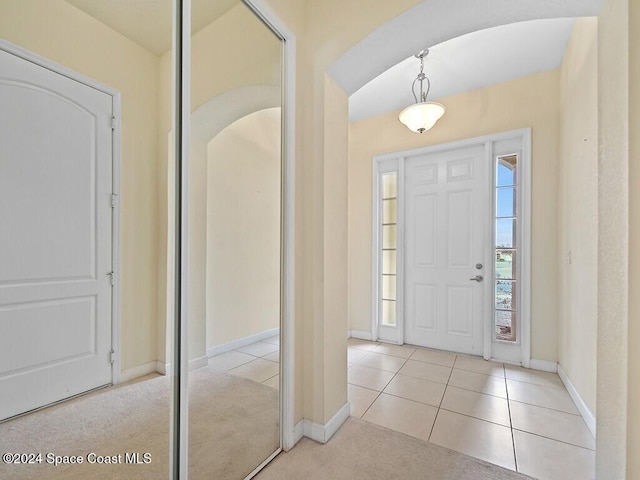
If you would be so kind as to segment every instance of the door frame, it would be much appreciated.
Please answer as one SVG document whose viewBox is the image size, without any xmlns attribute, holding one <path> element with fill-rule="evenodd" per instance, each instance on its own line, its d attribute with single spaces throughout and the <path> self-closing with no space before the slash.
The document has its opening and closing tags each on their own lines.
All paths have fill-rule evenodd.
<svg viewBox="0 0 640 480">
<path fill-rule="evenodd" d="M 0 50 L 4 51 L 15 56 L 58 74 L 102 92 L 112 97 L 112 200 L 112 209 L 111 270 L 114 274 L 114 284 L 112 289 L 111 310 L 111 316 L 112 384 L 118 384 L 121 380 L 120 302 L 120 283 L 119 279 L 120 269 L 120 181 L 121 155 L 121 93 L 116 90 L 93 79 L 47 59 L 26 49 L 0 38 Z"/>
<path fill-rule="evenodd" d="M 483 324 L 483 356 L 486 360 L 493 359 L 519 364 L 529 369 L 531 360 L 531 158 L 531 127 L 491 134 L 374 156 L 372 161 L 372 270 L 371 339 L 376 342 L 379 338 L 379 295 L 381 270 L 378 252 L 380 245 L 380 215 L 379 204 L 381 174 L 393 170 L 394 161 L 397 175 L 398 200 L 397 205 L 397 255 L 396 316 L 397 322 L 396 343 L 404 344 L 404 296 L 405 274 L 403 265 L 405 245 L 404 164 L 407 158 L 419 155 L 425 155 L 477 146 L 484 146 L 486 158 L 486 168 L 490 168 L 487 177 L 490 181 L 486 188 L 492 206 L 488 209 L 487 223 L 493 227 L 487 229 L 486 240 L 487 250 L 484 256 L 493 259 L 495 239 L 494 225 L 495 193 L 494 143 L 509 140 L 520 141 L 521 149 L 519 163 L 520 213 L 521 221 L 519 246 L 520 252 L 519 322 L 520 336 L 517 344 L 521 350 L 517 358 L 504 358 L 504 341 L 494 340 L 494 324 L 493 313 L 494 293 L 492 288 L 485 288 Z M 495 278 L 495 262 L 491 261 L 486 266 L 486 277 L 491 279 Z"/>
</svg>

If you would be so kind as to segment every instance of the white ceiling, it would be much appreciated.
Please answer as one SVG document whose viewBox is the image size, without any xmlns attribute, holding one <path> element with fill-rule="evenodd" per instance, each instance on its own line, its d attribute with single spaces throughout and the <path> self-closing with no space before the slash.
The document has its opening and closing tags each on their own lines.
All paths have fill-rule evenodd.
<svg viewBox="0 0 640 480">
<path fill-rule="evenodd" d="M 172 0 L 65 0 L 69 3 L 95 18 L 151 52 L 159 56 L 170 50 L 172 43 Z M 192 33 L 197 32 L 240 3 L 240 0 L 192 0 Z"/>
<path fill-rule="evenodd" d="M 561 64 L 574 24 L 574 18 L 558 18 L 519 22 L 481 30 L 457 37 L 429 48 L 429 54 L 425 60 L 425 72 L 431 81 L 431 88 L 428 99 L 433 100 L 522 77 L 556 68 Z M 351 95 L 349 99 L 350 121 L 356 121 L 403 108 L 415 101 L 411 92 L 411 85 L 419 70 L 419 60 L 412 56 L 382 73 Z"/>
</svg>

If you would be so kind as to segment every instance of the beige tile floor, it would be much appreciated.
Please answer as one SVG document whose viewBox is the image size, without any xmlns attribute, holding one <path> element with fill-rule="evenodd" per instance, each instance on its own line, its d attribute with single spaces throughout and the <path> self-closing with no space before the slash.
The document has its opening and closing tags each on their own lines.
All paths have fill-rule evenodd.
<svg viewBox="0 0 640 480">
<path fill-rule="evenodd" d="M 231 374 L 241 376 L 275 389 L 279 389 L 279 336 L 274 336 L 258 342 L 224 353 L 218 355 L 209 359 L 209 366 L 224 370 Z"/>
<path fill-rule="evenodd" d="M 595 441 L 562 383 L 558 375 L 483 360 L 479 358 L 408 346 L 394 346 L 354 339 L 348 339 L 348 394 L 352 415 L 363 419 L 543 480 L 585 480 L 595 478 Z"/>
</svg>

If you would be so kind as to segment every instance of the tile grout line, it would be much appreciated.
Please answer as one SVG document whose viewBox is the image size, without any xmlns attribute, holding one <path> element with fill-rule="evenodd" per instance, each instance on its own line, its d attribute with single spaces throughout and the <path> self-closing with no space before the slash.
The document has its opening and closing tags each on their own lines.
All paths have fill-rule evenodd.
<svg viewBox="0 0 640 480">
<path fill-rule="evenodd" d="M 560 443 L 592 452 L 596 452 L 595 448 L 593 449 L 579 445 L 569 442 L 561 440 L 537 433 L 519 429 L 513 429 L 526 434 L 531 435 L 548 440 L 554 441 Z"/>
<path fill-rule="evenodd" d="M 431 443 L 430 440 L 437 420 L 440 412 L 442 408 L 442 404 L 451 378 L 456 361 L 458 357 L 457 354 L 454 359 L 453 364 L 450 371 L 448 379 L 439 404 L 429 435 L 426 442 Z"/>
<path fill-rule="evenodd" d="M 509 415 L 510 431 L 512 439 L 512 443 L 514 460 L 515 471 L 519 473 L 516 449 L 514 431 L 509 399 L 509 395 L 508 386 L 506 375 L 506 369 L 503 363 L 503 370 L 505 375 L 504 379 L 505 385 L 505 389 L 507 397 L 506 399 Z"/>
<path fill-rule="evenodd" d="M 384 386 L 382 389 L 371 403 L 359 418 L 362 419 L 373 405 L 378 399 L 387 387 L 393 380 L 398 374 L 399 370 L 404 366 L 410 357 L 406 357 L 402 365 L 398 370 Z M 379 369 L 383 372 L 384 370 Z M 414 354 L 412 352 L 412 354 L 410 356 Z M 374 367 L 369 367 L 372 368 Z M 362 387 L 365 388 L 367 387 Z"/>
</svg>

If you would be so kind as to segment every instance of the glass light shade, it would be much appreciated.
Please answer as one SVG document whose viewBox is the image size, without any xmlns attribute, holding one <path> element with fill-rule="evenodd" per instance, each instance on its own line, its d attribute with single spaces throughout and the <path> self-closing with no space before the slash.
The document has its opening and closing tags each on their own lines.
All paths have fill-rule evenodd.
<svg viewBox="0 0 640 480">
<path fill-rule="evenodd" d="M 442 117 L 445 112 L 445 107 L 441 104 L 434 102 L 422 102 L 410 106 L 401 111 L 399 115 L 400 122 L 407 126 L 412 131 L 418 133 L 423 133 L 433 127 L 438 120 Z"/>
</svg>

